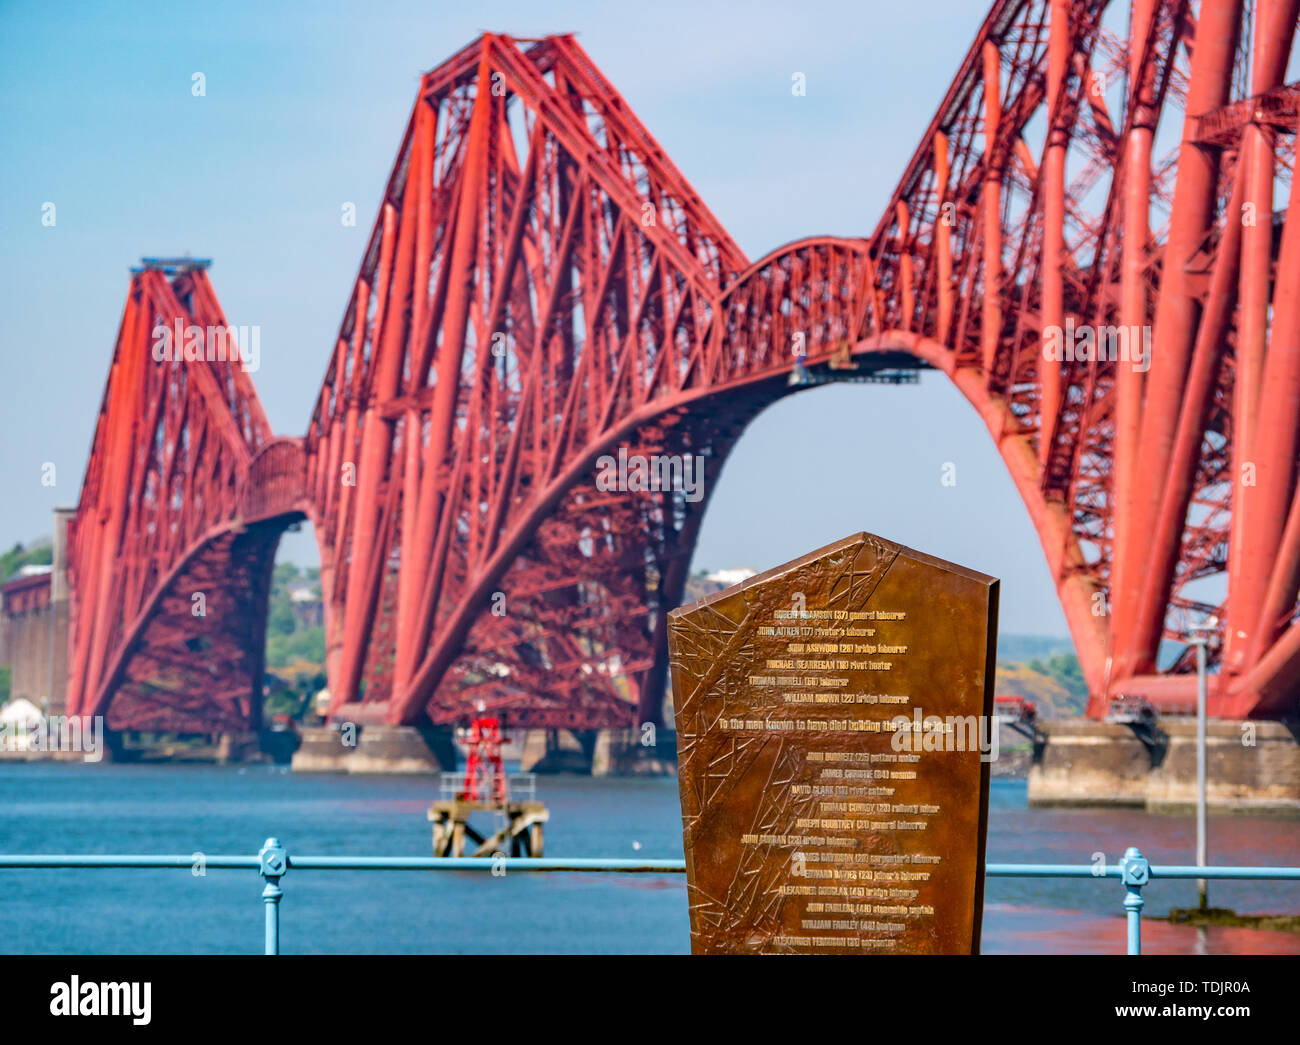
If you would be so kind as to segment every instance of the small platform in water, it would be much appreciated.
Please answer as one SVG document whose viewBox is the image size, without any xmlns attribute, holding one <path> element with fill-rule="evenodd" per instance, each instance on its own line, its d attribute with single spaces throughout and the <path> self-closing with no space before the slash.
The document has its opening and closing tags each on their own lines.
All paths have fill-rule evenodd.
<svg viewBox="0 0 1300 1045">
<path fill-rule="evenodd" d="M 464 774 L 443 773 L 441 779 L 442 799 L 431 806 L 427 817 L 433 824 L 433 856 L 438 857 L 489 857 L 497 855 L 541 857 L 543 853 L 543 825 L 550 817 L 545 805 L 535 800 L 536 779 L 534 774 L 506 775 L 501 750 L 505 739 L 500 718 L 488 714 L 480 702 L 477 716 L 469 727 L 458 730 L 458 737 L 469 750 Z M 490 813 L 496 830 L 484 834 L 469 823 L 475 813 Z M 467 854 L 466 838 L 478 846 Z"/>
<path fill-rule="evenodd" d="M 434 802 L 427 813 L 433 825 L 433 856 L 438 857 L 490 857 L 499 852 L 511 856 L 540 857 L 544 855 L 543 825 L 549 820 L 549 812 L 543 803 L 536 801 L 517 801 L 509 798 L 504 805 L 489 801 L 474 801 L 451 799 Z M 492 813 L 497 830 L 485 834 L 470 824 L 470 818 L 474 813 Z M 467 839 L 477 847 L 467 852 Z"/>
</svg>

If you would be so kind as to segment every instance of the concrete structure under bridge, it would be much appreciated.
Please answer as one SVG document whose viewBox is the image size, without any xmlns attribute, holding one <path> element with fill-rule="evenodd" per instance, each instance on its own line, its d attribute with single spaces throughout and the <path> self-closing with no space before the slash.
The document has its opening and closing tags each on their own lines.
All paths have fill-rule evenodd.
<svg viewBox="0 0 1300 1045">
<path fill-rule="evenodd" d="M 1147 727 L 1085 718 L 1040 721 L 1029 778 L 1029 803 L 1046 806 L 1133 806 L 1166 813 L 1187 813 L 1195 804 L 1195 720 L 1185 715 L 1153 715 Z M 0 589 L 0 663 L 12 666 L 12 698 L 26 698 L 51 715 L 64 711 L 58 697 L 67 669 L 67 599 L 65 527 L 72 510 L 60 509 L 55 512 L 52 568 L 16 578 Z M 1209 722 L 1209 804 L 1212 813 L 1300 816 L 1300 752 L 1295 723 L 1215 718 Z M 604 775 L 672 775 L 676 768 L 676 739 L 669 716 L 664 725 L 638 729 L 508 728 L 507 759 L 518 759 L 522 772 Z M 451 728 L 339 722 L 305 729 L 292 763 L 296 772 L 433 774 L 457 764 L 459 757 Z M 211 734 L 205 747 L 186 749 L 184 757 L 217 761 L 238 761 L 266 757 L 257 731 L 243 730 Z M 114 737 L 107 758 L 139 757 L 139 750 L 123 752 L 121 737 Z M 152 757 L 166 757 L 166 751 L 153 749 Z"/>
<path fill-rule="evenodd" d="M 1037 748 L 1028 778 L 1029 804 L 1043 806 L 1122 806 L 1175 815 L 1191 815 L 1196 809 L 1196 721 L 1193 716 L 1160 716 L 1147 728 L 1088 719 L 1049 720 L 1041 724 L 1046 739 Z M 1212 815 L 1249 814 L 1300 818 L 1300 752 L 1295 723 L 1211 718 L 1207 723 L 1207 808 Z"/>
<path fill-rule="evenodd" d="M 452 730 L 368 724 L 336 723 L 302 730 L 302 743 L 292 758 L 294 772 L 309 772 L 431 774 L 455 766 L 460 759 Z M 570 773 L 597 776 L 675 775 L 677 758 L 675 732 L 661 728 L 653 731 L 534 729 L 517 731 L 503 753 L 508 760 L 518 759 L 521 771 L 542 774 Z"/>
</svg>

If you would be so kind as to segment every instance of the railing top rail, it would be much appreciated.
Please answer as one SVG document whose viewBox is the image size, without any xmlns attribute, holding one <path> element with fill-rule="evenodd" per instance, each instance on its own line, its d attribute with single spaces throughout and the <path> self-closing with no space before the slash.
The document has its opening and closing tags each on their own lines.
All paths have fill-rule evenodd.
<svg viewBox="0 0 1300 1045">
<path fill-rule="evenodd" d="M 597 857 L 547 858 L 493 856 L 481 857 L 290 856 L 283 845 L 274 837 L 267 839 L 257 855 L 208 855 L 200 851 L 187 855 L 65 854 L 0 854 L 0 869 L 187 868 L 222 868 L 259 870 L 264 883 L 261 895 L 265 912 L 265 954 L 280 954 L 279 907 L 283 892 L 280 879 L 291 870 L 363 871 L 368 870 L 574 872 L 677 874 L 685 872 L 684 859 L 618 859 Z M 1142 887 L 1155 879 L 1247 879 L 1300 880 L 1300 867 L 1151 865 L 1136 847 L 1129 847 L 1118 865 L 985 863 L 985 871 L 989 877 L 1027 877 L 1118 878 L 1123 884 L 1128 954 L 1141 954 Z"/>
<path fill-rule="evenodd" d="M 287 857 L 288 870 L 413 870 L 458 871 L 491 870 L 506 861 L 511 870 L 529 872 L 685 873 L 685 862 L 681 859 L 658 859 L 487 857 L 408 857 L 329 855 Z M 260 869 L 259 855 L 195 854 L 0 854 L 0 869 L 151 869 L 190 868 L 200 862 L 208 869 Z M 1300 881 L 1300 867 L 1231 865 L 1194 866 L 1153 864 L 1148 866 L 1150 879 L 1263 879 Z M 988 877 L 1018 877 L 1123 878 L 1121 865 L 988 863 L 985 868 Z"/>
<path fill-rule="evenodd" d="M 102 854 L 0 854 L 0 869 L 40 869 L 189 868 L 202 861 L 207 868 L 259 869 L 260 861 L 258 855 L 210 855 L 196 852 L 190 855 Z"/>
<path fill-rule="evenodd" d="M 1153 865 L 1149 866 L 1149 878 L 1180 879 L 1261 879 L 1300 880 L 1300 867 L 1240 866 L 1205 866 Z M 1123 878 L 1123 868 L 1118 865 L 1018 864 L 988 863 L 985 870 L 988 877 L 1019 877 L 1038 878 L 1049 877 L 1110 878 Z"/>
<path fill-rule="evenodd" d="M 287 870 L 490 870 L 507 860 L 511 870 L 533 872 L 685 873 L 685 862 L 679 859 L 541 858 L 498 857 L 374 857 L 345 856 L 292 856 L 287 858 Z M 156 869 L 189 868 L 201 862 L 207 869 L 260 869 L 260 856 L 212 855 L 197 852 L 190 855 L 96 854 L 0 854 L 0 869 Z"/>
</svg>

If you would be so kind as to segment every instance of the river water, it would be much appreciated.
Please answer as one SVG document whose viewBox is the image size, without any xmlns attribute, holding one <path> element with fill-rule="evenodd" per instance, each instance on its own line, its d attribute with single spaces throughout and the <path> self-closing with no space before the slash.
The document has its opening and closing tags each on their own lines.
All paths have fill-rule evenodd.
<svg viewBox="0 0 1300 1045">
<path fill-rule="evenodd" d="M 267 836 L 277 836 L 293 855 L 429 855 L 431 836 L 425 814 L 437 787 L 431 778 L 298 775 L 274 766 L 0 764 L 0 853 L 254 853 Z M 298 872 L 283 879 L 282 948 L 287 953 L 680 953 L 690 950 L 682 876 L 542 875 L 439 872 Z M 0 951 L 8 953 L 256 953 L 262 938 L 261 878 L 253 871 L 125 870 L 0 871 Z M 992 783 L 987 859 L 994 862 L 1091 863 L 1098 852 L 1114 864 L 1128 845 L 1138 845 L 1153 863 L 1193 863 L 1195 831 L 1193 818 L 1150 816 L 1138 810 L 1029 810 L 1024 782 L 1000 780 Z M 603 779 L 538 777 L 538 797 L 550 808 L 546 856 L 681 858 L 681 828 L 676 781 L 669 779 Z M 1122 886 L 1115 880 L 988 880 L 982 942 L 985 953 L 1123 953 Z M 1300 865 L 1300 823 L 1253 818 L 1210 820 L 1211 863 Z M 1300 953 L 1300 935 L 1256 930 L 1176 927 L 1152 918 L 1144 923 L 1144 948 L 1150 953 Z M 1300 883 L 1210 883 L 1210 902 L 1245 913 L 1300 913 Z M 1144 889 L 1147 916 L 1194 904 L 1194 882 L 1156 882 Z"/>
</svg>

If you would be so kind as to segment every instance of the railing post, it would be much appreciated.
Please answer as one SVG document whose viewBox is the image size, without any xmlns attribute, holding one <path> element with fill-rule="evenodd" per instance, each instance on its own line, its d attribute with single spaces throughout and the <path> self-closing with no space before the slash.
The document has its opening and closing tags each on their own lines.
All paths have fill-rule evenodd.
<svg viewBox="0 0 1300 1045">
<path fill-rule="evenodd" d="M 279 884 L 281 878 L 288 870 L 288 860 L 286 851 L 276 838 L 268 838 L 259 852 L 260 872 L 266 883 L 262 893 L 265 910 L 265 955 L 279 955 L 279 904 L 283 894 Z"/>
<path fill-rule="evenodd" d="M 1144 904 L 1141 889 L 1150 879 L 1150 864 L 1136 847 L 1129 847 L 1120 862 L 1121 877 L 1126 889 L 1126 894 L 1123 903 L 1127 917 L 1127 954 L 1132 955 L 1141 955 L 1141 911 Z"/>
</svg>

